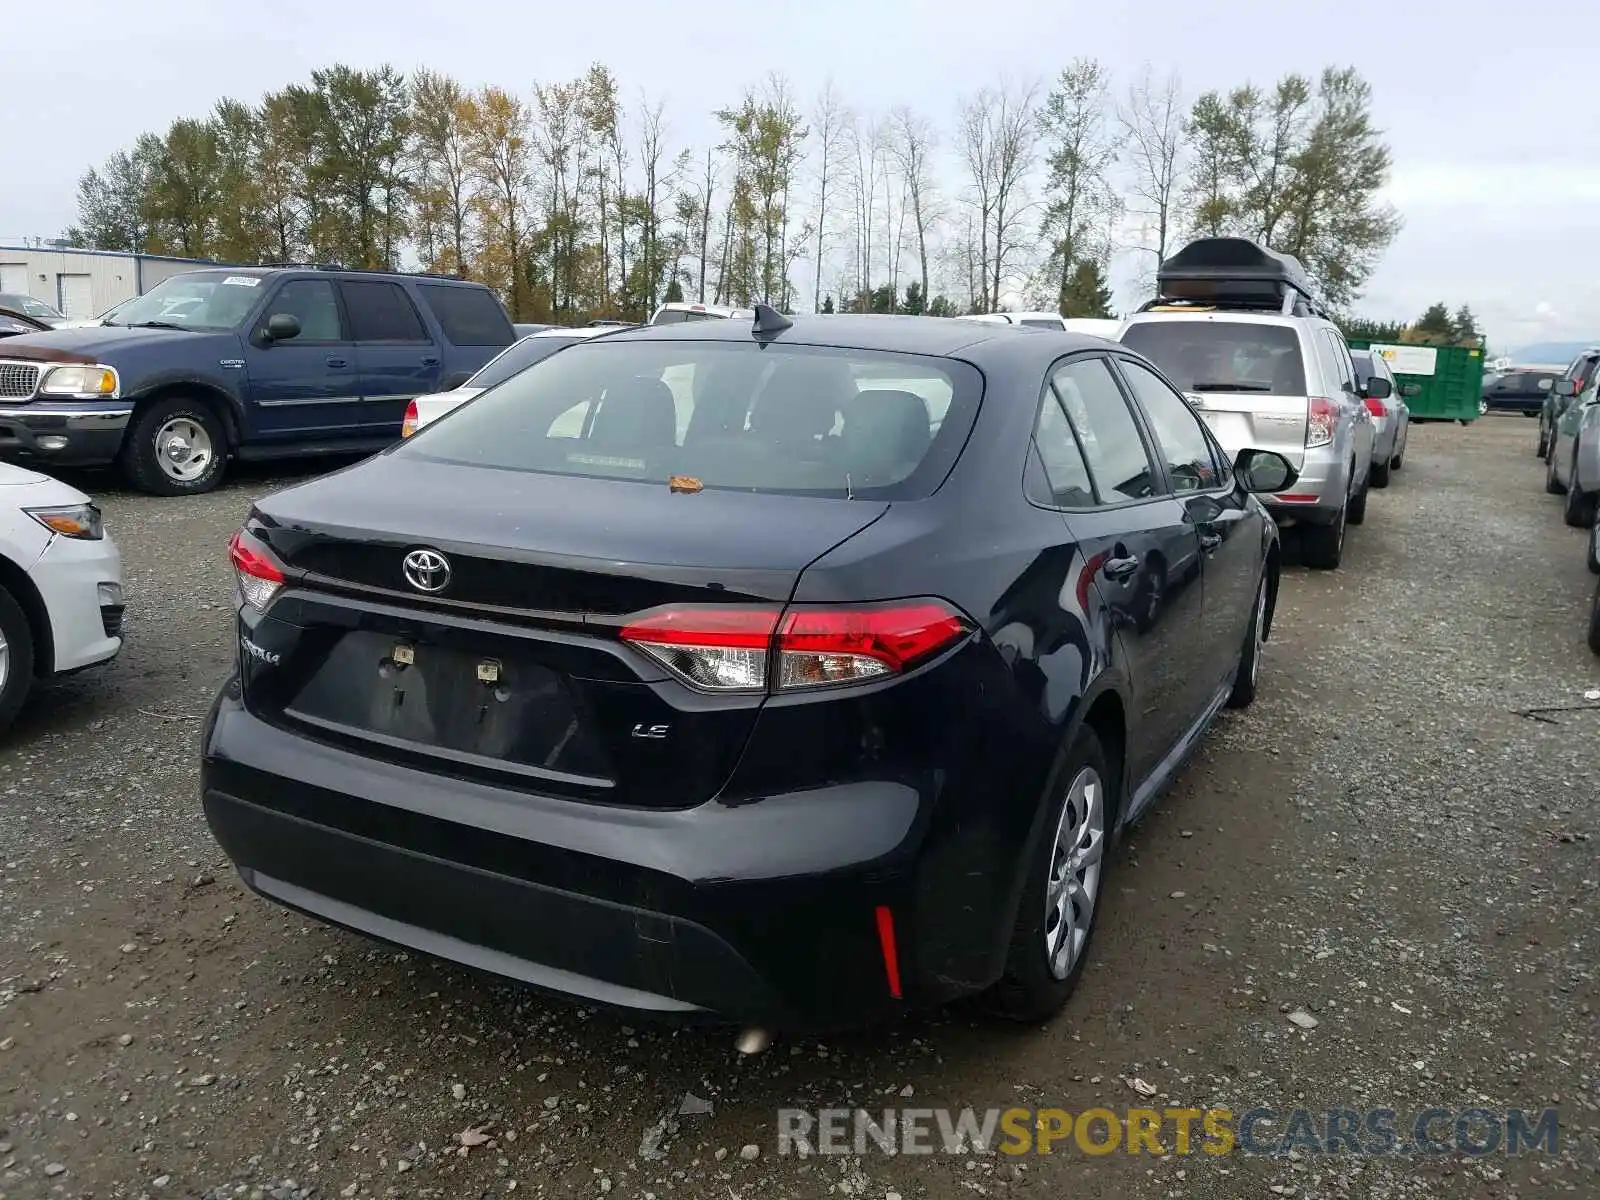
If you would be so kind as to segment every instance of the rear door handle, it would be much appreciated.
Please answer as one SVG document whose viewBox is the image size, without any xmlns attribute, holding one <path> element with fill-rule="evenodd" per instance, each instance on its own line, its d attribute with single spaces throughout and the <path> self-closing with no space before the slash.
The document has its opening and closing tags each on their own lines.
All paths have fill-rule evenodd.
<svg viewBox="0 0 1600 1200">
<path fill-rule="evenodd" d="M 430 367 L 439 365 L 440 359 L 436 357 L 429 356 L 422 359 L 422 365 L 426 367 Z"/>
<path fill-rule="evenodd" d="M 1140 563 L 1138 556 L 1134 555 L 1126 557 L 1107 559 L 1102 569 L 1107 578 L 1120 580 L 1130 577 L 1138 570 Z"/>
<path fill-rule="evenodd" d="M 1210 553 L 1222 545 L 1223 538 L 1220 534 L 1201 532 L 1199 536 L 1199 543 L 1203 552 Z"/>
<path fill-rule="evenodd" d="M 349 364 L 345 358 L 336 356 L 329 356 L 326 360 L 326 364 L 331 367 L 341 368 L 345 367 Z"/>
</svg>

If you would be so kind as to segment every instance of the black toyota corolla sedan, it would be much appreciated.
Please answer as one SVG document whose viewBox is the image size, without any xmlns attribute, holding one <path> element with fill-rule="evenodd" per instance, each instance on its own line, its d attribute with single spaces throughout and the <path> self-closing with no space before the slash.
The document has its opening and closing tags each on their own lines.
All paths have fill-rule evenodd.
<svg viewBox="0 0 1600 1200">
<path fill-rule="evenodd" d="M 1231 463 L 1181 396 L 1144 358 L 1097 338 L 928 318 L 784 317 L 762 307 L 754 320 L 652 326 L 572 347 L 507 380 L 403 443 L 354 467 L 260 499 L 230 546 L 238 587 L 238 662 L 204 728 L 203 799 L 210 826 L 252 890 L 317 919 L 591 1003 L 670 1017 L 782 1028 L 836 1028 L 982 991 L 1007 1015 L 1039 1020 L 1063 1005 L 1085 965 L 1110 845 L 1166 785 L 1222 706 L 1250 703 L 1278 586 L 1278 533 L 1251 492 L 1283 490 L 1296 474 L 1286 458 L 1247 450 Z"/>
</svg>

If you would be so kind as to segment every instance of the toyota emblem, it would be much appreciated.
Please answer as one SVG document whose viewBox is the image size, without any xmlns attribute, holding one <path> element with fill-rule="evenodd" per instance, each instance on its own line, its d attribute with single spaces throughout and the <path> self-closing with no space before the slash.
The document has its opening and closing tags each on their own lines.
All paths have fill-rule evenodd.
<svg viewBox="0 0 1600 1200">
<path fill-rule="evenodd" d="M 418 549 L 407 553 L 403 561 L 403 572 L 407 581 L 418 590 L 436 594 L 447 586 L 451 577 L 451 567 L 448 560 L 439 552 L 431 549 Z"/>
</svg>

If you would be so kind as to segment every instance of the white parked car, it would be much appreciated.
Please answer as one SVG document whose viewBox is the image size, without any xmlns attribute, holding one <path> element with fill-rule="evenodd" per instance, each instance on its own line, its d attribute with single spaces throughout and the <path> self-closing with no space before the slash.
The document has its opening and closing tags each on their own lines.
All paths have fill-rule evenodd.
<svg viewBox="0 0 1600 1200">
<path fill-rule="evenodd" d="M 402 426 L 402 437 L 409 437 L 419 429 L 453 410 L 484 391 L 568 345 L 629 326 L 598 325 L 576 328 L 551 327 L 526 336 L 513 343 L 459 386 L 447 391 L 419 396 L 408 404 Z"/>
<path fill-rule="evenodd" d="M 1041 311 L 1027 311 L 1029 312 L 976 314 L 964 316 L 959 319 L 992 324 L 1018 325 L 1022 326 L 1063 330 L 1067 328 L 1066 319 L 1056 313 Z"/>
<path fill-rule="evenodd" d="M 1104 338 L 1108 340 L 1116 340 L 1124 321 L 1117 318 L 1063 318 L 1062 322 L 1067 331 L 1084 335 Z"/>
<path fill-rule="evenodd" d="M 10 464 L 0 464 L 0 732 L 10 726 L 36 683 L 111 660 L 122 647 L 123 594 L 120 554 L 112 538 L 104 531 L 100 513 L 87 495 L 50 477 Z"/>
<path fill-rule="evenodd" d="M 654 325 L 704 320 L 739 318 L 753 320 L 753 310 L 719 305 L 687 302 L 669 302 L 661 305 L 652 317 L 650 323 Z"/>
</svg>

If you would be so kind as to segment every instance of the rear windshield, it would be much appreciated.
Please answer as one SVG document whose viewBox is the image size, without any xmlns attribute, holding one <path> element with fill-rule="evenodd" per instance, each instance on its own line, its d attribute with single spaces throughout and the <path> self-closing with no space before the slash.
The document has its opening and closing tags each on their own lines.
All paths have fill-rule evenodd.
<svg viewBox="0 0 1600 1200">
<path fill-rule="evenodd" d="M 443 421 L 426 427 L 392 452 L 481 467 L 665 484 L 672 476 L 690 476 L 706 488 L 863 499 L 915 499 L 929 494 L 944 480 L 971 428 L 983 388 L 980 374 L 967 364 L 943 358 L 809 347 L 673 340 L 624 342 L 605 339 L 549 356 Z"/>
<path fill-rule="evenodd" d="M 494 359 L 469 380 L 465 386 L 486 389 L 502 382 L 529 366 L 547 357 L 559 349 L 584 339 L 577 337 L 534 337 L 530 336 L 514 344 Z"/>
<path fill-rule="evenodd" d="M 1121 332 L 1121 342 L 1154 362 L 1182 390 L 1192 392 L 1251 392 L 1276 395 L 1304 396 L 1307 392 L 1299 339 L 1295 330 L 1289 326 L 1206 320 L 1159 321 L 1134 322 Z"/>
</svg>

